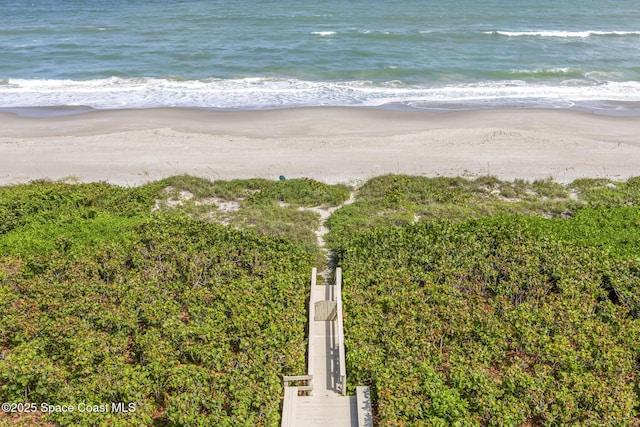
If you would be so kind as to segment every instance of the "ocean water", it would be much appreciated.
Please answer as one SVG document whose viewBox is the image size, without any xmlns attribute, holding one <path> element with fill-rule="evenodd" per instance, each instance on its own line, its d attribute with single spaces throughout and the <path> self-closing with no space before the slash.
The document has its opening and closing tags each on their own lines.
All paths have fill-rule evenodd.
<svg viewBox="0 0 640 427">
<path fill-rule="evenodd" d="M 221 109 L 261 109 L 327 105 L 450 110 L 474 108 L 575 108 L 601 112 L 640 114 L 640 3 L 636 0 L 451 0 L 447 1 L 415 0 L 117 0 L 1 0 L 0 13 L 0 109 L 15 110 L 51 107 L 112 109 L 119 108 L 178 107 Z"/>
</svg>

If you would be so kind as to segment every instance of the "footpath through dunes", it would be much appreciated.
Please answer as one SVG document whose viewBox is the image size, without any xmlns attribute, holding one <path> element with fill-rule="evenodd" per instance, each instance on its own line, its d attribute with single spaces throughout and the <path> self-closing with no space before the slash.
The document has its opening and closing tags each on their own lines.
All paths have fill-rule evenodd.
<svg viewBox="0 0 640 427">
<path fill-rule="evenodd" d="M 282 418 L 282 427 L 304 426 L 313 427 L 352 427 L 373 426 L 373 422 L 369 387 L 357 387 L 356 396 L 346 396 L 346 372 L 342 300 L 341 295 L 342 277 L 341 267 L 335 269 L 335 283 L 316 284 L 317 270 L 313 267 L 310 288 L 308 328 L 308 362 L 307 375 L 284 377 L 284 398 Z M 306 383 L 300 386 L 291 386 L 291 382 Z"/>
</svg>

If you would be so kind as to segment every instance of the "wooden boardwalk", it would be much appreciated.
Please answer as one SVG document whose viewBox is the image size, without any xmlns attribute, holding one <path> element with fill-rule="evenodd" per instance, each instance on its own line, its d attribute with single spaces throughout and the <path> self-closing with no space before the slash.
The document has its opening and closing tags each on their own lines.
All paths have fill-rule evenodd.
<svg viewBox="0 0 640 427">
<path fill-rule="evenodd" d="M 298 388 L 285 386 L 285 398 L 283 409 L 282 426 L 327 427 L 345 427 L 372 426 L 368 387 L 359 387 L 357 396 L 343 396 L 346 389 L 346 373 L 344 355 L 344 337 L 342 324 L 341 273 L 339 267 L 336 271 L 336 285 L 316 285 L 315 268 L 312 274 L 309 319 L 308 378 L 313 378 L 309 382 L 312 386 L 311 395 L 298 396 Z"/>
</svg>

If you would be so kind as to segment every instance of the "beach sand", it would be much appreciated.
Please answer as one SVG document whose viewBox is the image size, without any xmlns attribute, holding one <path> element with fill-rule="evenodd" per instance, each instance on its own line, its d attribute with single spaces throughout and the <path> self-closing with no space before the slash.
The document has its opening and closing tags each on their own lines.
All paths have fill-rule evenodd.
<svg viewBox="0 0 640 427">
<path fill-rule="evenodd" d="M 134 185 L 178 174 L 189 174 L 213 179 L 307 177 L 329 183 L 354 183 L 371 177 L 390 173 L 430 176 L 476 176 L 489 174 L 504 179 L 542 179 L 551 177 L 564 183 L 580 177 L 603 177 L 619 180 L 640 174 L 640 121 L 638 117 L 604 116 L 565 110 L 487 110 L 441 113 L 355 108 L 329 108 L 319 107 L 263 111 L 224 112 L 182 109 L 113 110 L 56 117 L 25 117 L 0 112 L 0 184 L 18 183 L 40 178 L 59 179 L 73 177 L 83 181 L 103 181 L 123 185 Z"/>
</svg>

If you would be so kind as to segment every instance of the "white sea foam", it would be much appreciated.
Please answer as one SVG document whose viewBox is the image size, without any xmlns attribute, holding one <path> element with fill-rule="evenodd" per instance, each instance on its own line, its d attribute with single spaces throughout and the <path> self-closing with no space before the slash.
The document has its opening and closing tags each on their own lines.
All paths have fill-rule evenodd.
<svg viewBox="0 0 640 427">
<path fill-rule="evenodd" d="M 498 105 L 564 106 L 581 101 L 640 102 L 640 82 L 596 82 L 589 84 L 588 80 L 573 79 L 555 85 L 533 84 L 518 80 L 491 81 L 469 84 L 447 85 L 429 87 L 425 86 L 406 85 L 399 81 L 373 83 L 368 81 L 326 82 L 264 78 L 185 80 L 159 79 L 123 79 L 114 77 L 107 79 L 82 81 L 62 80 L 26 80 L 10 79 L 0 82 L 0 108 L 64 106 L 85 106 L 100 109 L 169 107 L 235 109 L 258 109 L 323 105 L 336 106 L 377 106 L 392 103 L 400 103 L 417 106 L 438 103 L 454 103 L 472 105 Z"/>
<path fill-rule="evenodd" d="M 336 35 L 338 33 L 334 31 L 316 31 L 309 34 L 314 35 L 315 35 L 324 37 Z"/>
<path fill-rule="evenodd" d="M 581 70 L 577 69 L 573 69 L 568 67 L 557 67 L 555 68 L 551 68 L 521 69 L 517 69 L 511 70 L 511 73 L 516 74 L 558 74 L 581 73 Z"/>
<path fill-rule="evenodd" d="M 487 31 L 483 34 L 496 35 L 501 35 L 510 37 L 527 36 L 552 37 L 569 38 L 586 38 L 592 36 L 599 36 L 616 35 L 620 36 L 629 35 L 640 35 L 640 31 L 598 31 L 594 30 L 576 31 L 539 30 L 541 31 Z"/>
<path fill-rule="evenodd" d="M 585 73 L 585 77 L 592 81 L 601 82 L 605 82 L 613 80 L 620 80 L 622 76 L 622 73 L 615 71 L 590 71 Z"/>
</svg>

